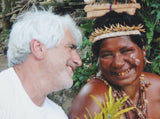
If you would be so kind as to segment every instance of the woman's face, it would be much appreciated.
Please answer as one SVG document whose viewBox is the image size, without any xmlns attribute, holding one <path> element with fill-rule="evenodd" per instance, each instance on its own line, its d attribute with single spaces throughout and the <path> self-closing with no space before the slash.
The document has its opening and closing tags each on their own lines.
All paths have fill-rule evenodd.
<svg viewBox="0 0 160 119">
<path fill-rule="evenodd" d="M 105 39 L 107 40 L 102 41 L 100 48 L 99 55 L 99 64 L 103 75 L 104 75 L 108 82 L 109 82 L 114 85 L 120 86 L 120 87 L 129 85 L 134 83 L 139 77 L 143 69 L 143 62 L 145 50 L 144 48 L 143 50 L 136 45 L 136 44 L 131 41 L 129 36 L 118 36 L 120 37 L 116 37 Z"/>
</svg>

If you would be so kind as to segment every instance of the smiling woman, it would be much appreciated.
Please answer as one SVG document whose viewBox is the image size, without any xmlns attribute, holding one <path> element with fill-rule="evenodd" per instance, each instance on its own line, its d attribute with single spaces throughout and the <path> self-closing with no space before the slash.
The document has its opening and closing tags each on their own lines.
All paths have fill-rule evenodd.
<svg viewBox="0 0 160 119">
<path fill-rule="evenodd" d="M 118 13 L 114 11 L 111 11 L 106 14 L 96 19 L 94 26 L 94 31 L 91 35 L 90 39 L 93 44 L 92 46 L 92 50 L 95 57 L 99 63 L 99 66 L 101 71 L 101 75 L 96 77 L 91 78 L 85 86 L 84 86 L 76 97 L 70 109 L 69 115 L 70 119 L 75 119 L 77 116 L 81 119 L 85 119 L 84 115 L 89 116 L 85 108 L 87 108 L 93 117 L 97 113 L 101 113 L 101 109 L 91 97 L 90 95 L 94 95 L 98 99 L 101 104 L 105 104 L 102 102 L 105 101 L 105 92 L 108 96 L 109 86 L 111 86 L 113 90 L 113 97 L 117 100 L 123 98 L 127 95 L 129 98 L 124 103 L 123 108 L 128 108 L 133 106 L 136 107 L 132 110 L 123 114 L 122 118 L 127 119 L 150 119 L 148 118 L 159 119 L 160 117 L 160 112 L 159 114 L 160 106 L 160 98 L 159 100 L 160 95 L 159 90 L 160 92 L 160 77 L 157 75 L 151 73 L 143 72 L 143 68 L 145 64 L 146 60 L 146 49 L 147 41 L 145 31 L 146 28 L 144 23 L 141 18 L 137 15 L 130 15 L 126 12 Z"/>
<path fill-rule="evenodd" d="M 128 85 L 134 83 L 134 79 L 135 81 L 139 76 L 139 72 L 142 72 L 143 66 L 143 59 L 144 55 L 142 50 L 134 43 L 132 42 L 128 36 L 118 36 L 120 37 L 109 38 L 106 40 L 102 41 L 102 44 L 100 48 L 99 57 L 99 63 L 102 73 L 105 77 L 109 83 L 116 85 L 123 86 Z M 130 56 L 134 55 L 138 61 L 142 62 L 138 65 L 136 65 L 135 61 L 133 61 L 134 59 Z"/>
</svg>

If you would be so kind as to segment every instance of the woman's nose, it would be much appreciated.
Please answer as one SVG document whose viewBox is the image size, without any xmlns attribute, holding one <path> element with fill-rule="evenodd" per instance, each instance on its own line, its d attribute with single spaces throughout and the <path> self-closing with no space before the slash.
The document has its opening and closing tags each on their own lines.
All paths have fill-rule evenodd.
<svg viewBox="0 0 160 119">
<path fill-rule="evenodd" d="M 121 68 L 124 64 L 124 60 L 123 56 L 119 55 L 121 54 L 116 54 L 114 57 L 112 64 L 112 67 L 117 69 Z"/>
</svg>

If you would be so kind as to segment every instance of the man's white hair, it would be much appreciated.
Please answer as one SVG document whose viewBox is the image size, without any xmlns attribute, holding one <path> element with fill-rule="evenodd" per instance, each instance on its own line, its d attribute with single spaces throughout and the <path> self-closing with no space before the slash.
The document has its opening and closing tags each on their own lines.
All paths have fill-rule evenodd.
<svg viewBox="0 0 160 119">
<path fill-rule="evenodd" d="M 64 35 L 66 30 L 68 29 L 71 33 L 73 37 L 76 41 L 77 45 L 80 45 L 82 41 L 82 35 L 76 24 L 73 20 L 69 15 L 62 16 L 56 15 L 53 13 L 52 12 L 43 10 L 44 11 L 33 10 L 35 11 L 31 10 L 29 11 L 24 13 L 18 16 L 16 21 L 11 30 L 8 46 L 7 56 L 8 58 L 8 66 L 11 67 L 15 65 L 16 64 L 20 64 L 25 61 L 27 57 L 31 52 L 30 47 L 30 43 L 32 39 L 35 39 L 39 41 L 44 44 L 47 48 L 51 48 L 52 47 L 57 46 L 62 39 Z"/>
</svg>

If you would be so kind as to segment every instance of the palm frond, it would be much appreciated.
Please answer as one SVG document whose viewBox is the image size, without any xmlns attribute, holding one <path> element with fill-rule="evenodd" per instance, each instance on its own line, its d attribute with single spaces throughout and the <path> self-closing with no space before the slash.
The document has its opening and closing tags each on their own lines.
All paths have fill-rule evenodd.
<svg viewBox="0 0 160 119">
<path fill-rule="evenodd" d="M 100 113 L 96 113 L 96 111 L 94 117 L 92 117 L 92 116 L 88 109 L 86 107 L 87 114 L 88 112 L 89 117 L 88 117 L 85 115 L 84 114 L 85 119 L 121 119 L 122 115 L 123 114 L 135 108 L 136 107 L 131 107 L 123 109 L 124 103 L 129 97 L 130 96 L 127 96 L 123 98 L 121 98 L 116 101 L 115 100 L 113 96 L 112 95 L 112 89 L 110 85 L 109 90 L 108 97 L 106 93 L 105 94 L 105 100 L 103 100 L 103 106 L 94 95 L 90 95 L 95 101 L 101 109 L 101 112 Z"/>
</svg>

